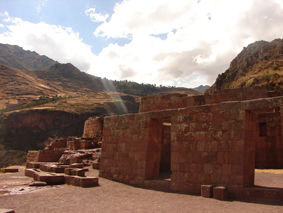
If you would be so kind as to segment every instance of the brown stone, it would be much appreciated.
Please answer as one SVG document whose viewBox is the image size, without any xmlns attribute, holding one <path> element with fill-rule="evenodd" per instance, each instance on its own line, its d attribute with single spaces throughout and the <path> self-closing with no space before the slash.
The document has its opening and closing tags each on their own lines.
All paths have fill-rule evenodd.
<svg viewBox="0 0 283 213">
<path fill-rule="evenodd" d="M 53 174 L 55 175 L 49 174 L 36 174 L 34 179 L 38 181 L 43 181 L 47 183 L 49 185 L 53 185 L 64 184 L 65 180 L 64 182 L 64 175 L 57 175 Z"/>
<path fill-rule="evenodd" d="M 211 198 L 213 195 L 213 186 L 211 185 L 201 185 L 201 196 L 208 198 Z"/>
<path fill-rule="evenodd" d="M 41 162 L 27 162 L 26 167 L 27 168 L 40 168 Z"/>
<path fill-rule="evenodd" d="M 98 186 L 98 178 L 94 177 L 81 177 L 77 178 L 79 179 L 79 185 L 82 187 L 93 187 Z"/>
<path fill-rule="evenodd" d="M 75 168 L 71 170 L 71 175 L 85 177 L 85 172 L 89 171 L 87 170 L 89 169 L 83 169 Z"/>
<path fill-rule="evenodd" d="M 34 176 L 37 172 L 37 171 L 33 169 L 28 169 L 27 167 L 25 170 L 25 176 L 31 177 L 34 178 Z"/>
<path fill-rule="evenodd" d="M 19 169 L 17 168 L 3 168 L 2 167 L 1 172 L 6 173 L 15 173 L 19 171 Z"/>
<path fill-rule="evenodd" d="M 72 172 L 73 168 L 65 168 L 64 171 L 64 173 L 68 175 L 72 175 Z"/>
<path fill-rule="evenodd" d="M 85 166 L 81 163 L 74 163 L 69 166 L 71 168 L 82 168 Z"/>
<path fill-rule="evenodd" d="M 228 199 L 228 195 L 227 188 L 223 186 L 216 186 L 218 187 L 213 187 L 213 196 L 215 199 L 222 200 L 226 200 Z"/>
<path fill-rule="evenodd" d="M 45 186 L 48 184 L 46 182 L 42 181 L 34 181 L 30 183 L 29 186 L 38 186 L 36 187 L 41 186 Z"/>
<path fill-rule="evenodd" d="M 99 169 L 99 167 L 100 163 L 98 162 L 93 162 L 92 164 L 92 168 L 95 169 Z"/>
</svg>

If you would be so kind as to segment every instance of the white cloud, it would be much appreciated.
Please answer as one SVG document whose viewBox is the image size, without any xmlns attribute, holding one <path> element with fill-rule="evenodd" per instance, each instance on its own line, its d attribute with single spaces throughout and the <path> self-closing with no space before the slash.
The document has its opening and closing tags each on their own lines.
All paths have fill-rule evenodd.
<svg viewBox="0 0 283 213">
<path fill-rule="evenodd" d="M 94 32 L 95 36 L 110 38 L 128 38 L 131 42 L 122 46 L 112 44 L 105 48 L 97 57 L 96 69 L 104 69 L 115 78 L 128 79 L 146 83 L 166 84 L 193 87 L 199 84 L 212 84 L 219 73 L 224 72 L 228 67 L 230 62 L 244 46 L 257 40 L 271 40 L 283 36 L 281 27 L 283 18 L 283 0 L 239 0 L 235 1 L 219 0 L 186 1 L 180 0 L 124 0 L 115 6 L 114 11 L 109 20 L 99 25 Z M 162 39 L 157 36 L 161 34 L 165 34 Z"/>
<path fill-rule="evenodd" d="M 94 8 L 90 8 L 84 12 L 95 22 L 100 22 L 98 26 L 94 31 L 94 35 L 106 38 L 126 38 L 130 41 L 123 45 L 112 43 L 107 46 L 97 55 L 93 54 L 89 45 L 85 44 L 79 34 L 71 28 L 43 23 L 33 23 L 9 16 L 8 13 L 4 13 L 7 31 L 0 34 L 0 43 L 16 44 L 26 49 L 33 50 L 56 60 L 62 63 L 71 62 L 80 69 L 101 77 L 119 80 L 126 79 L 146 83 L 193 87 L 203 84 L 212 84 L 218 75 L 227 69 L 231 61 L 243 47 L 257 40 L 272 40 L 276 38 L 282 38 L 283 0 L 236 0 L 232 1 L 222 0 L 142 0 L 125 0 L 115 5 L 113 14 L 108 18 L 108 14 L 100 14 Z"/>
<path fill-rule="evenodd" d="M 89 71 L 92 62 L 94 58 L 94 55 L 91 50 L 91 47 L 83 42 L 78 33 L 73 31 L 72 28 L 59 26 L 55 25 L 50 25 L 43 22 L 37 23 L 33 23 L 23 20 L 19 18 L 14 18 L 8 15 L 7 15 L 5 19 L 7 23 L 6 26 L 8 30 L 0 34 L 0 42 L 2 43 L 15 44 L 20 46 L 27 50 L 31 50 L 47 56 L 62 63 L 67 63 L 71 62 L 76 66 L 83 71 Z"/>
<path fill-rule="evenodd" d="M 94 12 L 97 10 L 94 8 L 87 8 L 89 9 L 85 10 L 85 14 L 89 17 L 90 17 L 91 21 L 96 22 L 105 22 L 109 16 L 108 14 L 103 14 L 105 15 L 98 13 Z"/>
<path fill-rule="evenodd" d="M 0 28 L 3 28 L 4 26 L 4 25 L 0 23 Z"/>
</svg>

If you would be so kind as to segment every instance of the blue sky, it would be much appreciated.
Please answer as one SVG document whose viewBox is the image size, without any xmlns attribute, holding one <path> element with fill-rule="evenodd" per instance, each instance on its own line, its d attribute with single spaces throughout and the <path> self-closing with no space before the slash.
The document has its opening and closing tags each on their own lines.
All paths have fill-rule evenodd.
<svg viewBox="0 0 283 213">
<path fill-rule="evenodd" d="M 180 0 L 70 0 L 0 0 L 0 43 L 16 44 L 27 50 L 36 51 L 62 63 L 72 63 L 81 70 L 97 76 L 118 80 L 130 80 L 142 83 L 150 83 L 160 85 L 194 87 L 203 84 L 212 84 L 218 75 L 227 69 L 232 59 L 248 44 L 257 40 L 272 40 L 278 38 L 282 38 L 283 0 L 189 0 L 185 1 Z"/>
<path fill-rule="evenodd" d="M 113 14 L 113 6 L 121 1 L 115 0 L 101 0 L 93 1 L 89 0 L 85 1 L 75 0 L 54 0 L 50 1 L 38 0 L 0 0 L 1 4 L 0 5 L 1 12 L 8 11 L 10 16 L 23 18 L 21 19 L 32 22 L 40 22 L 42 21 L 50 24 L 66 26 L 71 26 L 75 32 L 79 32 L 84 42 L 90 44 L 94 53 L 99 53 L 103 47 L 107 45 L 112 42 L 124 43 L 124 39 L 107 40 L 102 38 L 93 36 L 93 29 L 97 27 L 98 23 L 92 22 L 85 14 L 85 10 L 89 8 L 95 8 L 103 13 Z M 2 32 L 5 30 L 0 28 Z"/>
</svg>

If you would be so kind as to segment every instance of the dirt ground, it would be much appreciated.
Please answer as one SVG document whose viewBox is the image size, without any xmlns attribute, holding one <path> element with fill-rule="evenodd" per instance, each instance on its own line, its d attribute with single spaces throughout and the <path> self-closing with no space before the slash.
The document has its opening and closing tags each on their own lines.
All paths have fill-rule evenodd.
<svg viewBox="0 0 283 213">
<path fill-rule="evenodd" d="M 182 194 L 169 193 L 138 188 L 100 178 L 100 186 L 92 188 L 83 188 L 67 185 L 33 188 L 27 186 L 33 179 L 23 176 L 23 167 L 20 167 L 20 172 L 13 174 L 0 174 L 0 209 L 13 209 L 18 213 L 23 213 L 27 212 L 31 213 L 36 212 L 60 213 L 65 212 L 83 212 L 116 213 L 114 212 L 124 213 L 143 212 L 141 213 L 154 212 L 170 213 L 173 212 L 191 212 L 195 213 L 202 212 L 215 212 L 219 213 L 224 212 L 242 212 L 246 213 L 251 212 L 283 212 L 283 206 L 259 204 L 235 201 L 220 201 L 213 199 L 204 198 L 200 196 L 194 196 Z M 259 185 L 283 187 L 283 174 L 273 174 L 266 172 L 257 172 L 256 173 L 255 185 Z M 97 175 L 97 170 L 91 170 L 92 175 Z"/>
</svg>

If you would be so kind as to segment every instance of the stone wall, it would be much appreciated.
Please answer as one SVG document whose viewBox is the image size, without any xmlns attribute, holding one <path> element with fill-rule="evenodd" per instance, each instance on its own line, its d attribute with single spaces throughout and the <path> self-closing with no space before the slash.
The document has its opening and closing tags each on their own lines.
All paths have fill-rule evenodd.
<svg viewBox="0 0 283 213">
<path fill-rule="evenodd" d="M 248 132 L 246 129 L 246 136 L 252 145 L 255 146 L 255 168 L 266 169 L 283 169 L 283 149 L 282 126 L 283 122 L 282 118 L 283 114 L 282 110 L 283 110 L 282 106 L 283 102 L 282 103 L 282 98 L 272 98 L 260 100 L 253 101 L 249 101 L 245 102 L 246 114 L 247 114 L 246 121 L 250 127 Z"/>
<path fill-rule="evenodd" d="M 127 183 L 136 184 L 142 184 L 145 174 L 145 165 L 147 142 L 149 136 L 148 133 L 149 129 L 147 117 L 137 114 L 128 114 L 128 115 L 105 117 L 104 121 L 103 138 L 102 148 L 103 152 L 101 156 L 100 169 L 100 176 L 119 181 Z"/>
<path fill-rule="evenodd" d="M 218 92 L 213 94 L 209 94 L 193 96 L 189 96 L 185 94 L 168 94 L 164 95 L 152 96 L 143 97 L 141 101 L 140 108 L 139 112 L 143 112 L 156 111 L 160 110 L 181 108 L 193 106 L 197 106 L 207 104 L 213 104 L 228 101 L 241 101 L 254 99 L 259 98 L 264 98 L 278 96 L 278 92 L 274 93 L 268 91 L 264 88 L 240 88 L 238 89 L 229 89 Z"/>
<path fill-rule="evenodd" d="M 252 181 L 244 177 L 246 164 L 244 156 L 249 153 L 245 151 L 244 136 L 244 113 L 240 112 L 241 104 L 227 103 L 226 104 L 207 106 L 193 107 L 181 110 L 174 110 L 158 112 L 145 113 L 133 115 L 106 117 L 104 127 L 100 176 L 129 183 L 142 185 L 144 180 L 149 179 L 158 179 L 160 174 L 160 163 L 162 156 L 162 137 L 166 136 L 162 131 L 162 125 L 163 121 L 169 121 L 171 124 L 171 189 L 177 191 L 193 193 L 200 193 L 200 184 L 209 184 L 237 185 L 242 186 L 247 185 Z"/>
<path fill-rule="evenodd" d="M 85 138 L 93 138 L 100 137 L 102 136 L 103 124 L 103 118 L 101 117 L 90 117 L 85 121 L 83 135 L 82 137 Z"/>
<path fill-rule="evenodd" d="M 241 186 L 249 185 L 252 181 L 244 176 L 250 171 L 245 171 L 247 162 L 245 160 L 245 156 L 249 153 L 245 151 L 244 136 L 244 114 L 238 109 L 242 108 L 240 103 L 226 103 L 226 104 L 198 107 L 181 110 L 178 114 L 172 118 L 172 131 L 171 136 L 172 159 L 171 163 L 172 175 L 171 186 L 173 190 L 198 194 L 200 193 L 201 184 L 206 184 L 230 186 L 234 185 Z"/>
<path fill-rule="evenodd" d="M 253 117 L 253 112 L 260 111 L 260 109 L 277 109 L 276 117 L 272 117 L 267 121 L 277 125 L 279 121 L 282 123 L 282 113 L 283 97 L 277 98 L 271 98 L 240 102 L 228 102 L 216 104 L 189 107 L 176 110 L 168 110 L 119 116 L 106 117 L 104 121 L 103 141 L 100 174 L 103 177 L 135 185 L 145 186 L 145 183 L 149 180 L 156 180 L 160 179 L 160 169 L 162 166 L 163 147 L 162 142 L 168 133 L 164 130 L 163 123 L 170 123 L 170 146 L 171 178 L 169 188 L 174 191 L 196 194 L 200 194 L 201 185 L 205 184 L 220 185 L 224 185 L 230 189 L 237 187 L 253 186 L 254 178 L 256 143 L 254 139 L 257 130 Z M 282 140 L 281 137 L 274 141 L 279 142 L 282 149 Z M 282 125 L 276 131 L 282 131 Z M 273 132 L 270 137 L 274 136 Z"/>
</svg>

